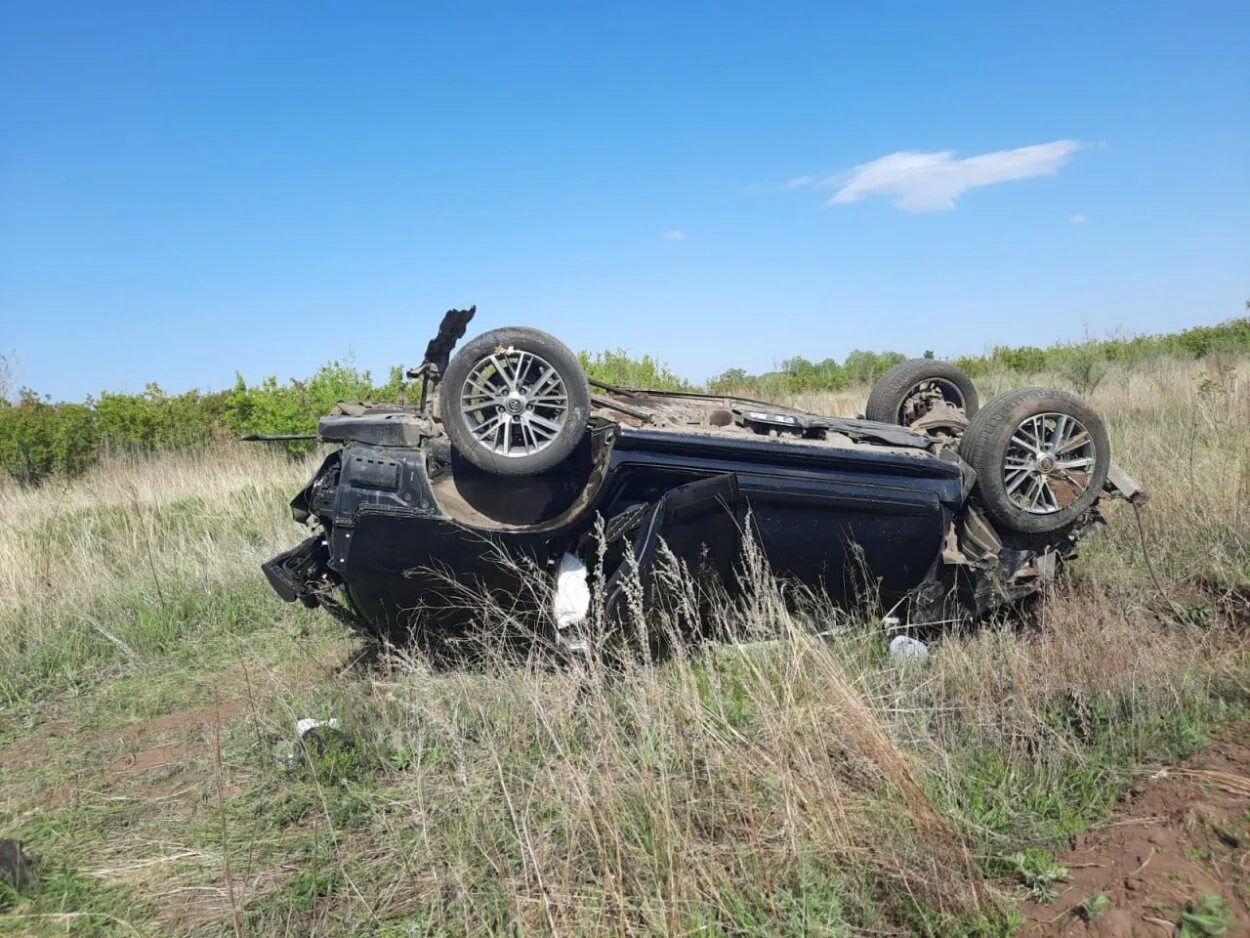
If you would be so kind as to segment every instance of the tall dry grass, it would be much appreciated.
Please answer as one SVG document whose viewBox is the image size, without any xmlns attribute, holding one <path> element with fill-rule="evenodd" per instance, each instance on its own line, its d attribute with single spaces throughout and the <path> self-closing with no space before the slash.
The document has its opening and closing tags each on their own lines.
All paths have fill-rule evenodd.
<svg viewBox="0 0 1250 938">
<path fill-rule="evenodd" d="M 277 505 L 310 475 L 312 464 L 310 460 L 291 460 L 257 448 L 224 445 L 209 458 L 175 454 L 157 459 L 110 460 L 71 481 L 53 481 L 34 489 L 11 485 L 0 489 L 4 509 L 0 533 L 0 609 L 31 602 L 71 605 L 114 584 L 158 556 L 161 568 L 212 576 L 226 569 L 236 571 L 290 538 L 290 517 Z"/>
<path fill-rule="evenodd" d="M 288 631 L 300 612 L 277 602 L 259 576 L 258 562 L 299 537 L 284 505 L 312 468 L 263 450 L 230 449 L 210 461 L 170 459 L 102 467 L 79 480 L 38 490 L 0 489 L 0 642 L 0 720 L 58 704 L 72 685 L 77 709 L 143 681 L 204 679 L 249 701 L 248 726 L 226 736 L 224 763 L 231 785 L 220 819 L 201 816 L 202 786 L 165 800 L 128 797 L 124 814 L 102 773 L 76 806 L 73 850 L 58 846 L 39 821 L 40 781 L 0 777 L 6 800 L 0 821 L 126 897 L 114 906 L 84 890 L 83 908 L 106 908 L 141 934 L 219 933 L 234 916 L 222 879 L 226 846 L 247 859 L 238 904 L 253 934 L 1003 934 L 1016 895 L 1008 879 L 1021 850 L 1061 846 L 1064 836 L 1103 817 L 1137 766 L 1189 752 L 1247 699 L 1244 636 L 1215 598 L 1247 582 L 1250 392 L 1245 369 L 1163 362 L 1148 370 L 1110 373 L 1092 399 L 1110 425 L 1118 458 L 1152 493 L 1144 516 L 1155 563 L 1186 616 L 1160 606 L 1149 594 L 1132 514 L 1118 505 L 1067 581 L 1027 624 L 1007 619 L 942 637 L 923 663 L 892 660 L 875 609 L 841 610 L 778 581 L 753 557 L 745 596 L 717 603 L 714 646 L 674 641 L 672 656 L 659 662 L 644 651 L 566 668 L 541 653 L 522 660 L 488 638 L 511 620 L 508 609 L 483 607 L 487 638 L 473 667 L 447 669 L 409 649 L 388 649 L 377 662 L 338 670 L 354 653 L 293 675 L 280 661 L 239 660 L 244 636 Z M 294 718 L 336 715 L 357 738 L 353 750 L 316 756 L 293 772 L 275 766 L 270 743 L 289 738 Z M 681 632 L 692 613 L 696 583 L 675 574 L 663 605 L 635 610 L 639 629 Z M 857 413 L 862 394 L 789 400 L 816 411 Z M 197 897 L 199 914 L 169 918 L 168 897 Z"/>
</svg>

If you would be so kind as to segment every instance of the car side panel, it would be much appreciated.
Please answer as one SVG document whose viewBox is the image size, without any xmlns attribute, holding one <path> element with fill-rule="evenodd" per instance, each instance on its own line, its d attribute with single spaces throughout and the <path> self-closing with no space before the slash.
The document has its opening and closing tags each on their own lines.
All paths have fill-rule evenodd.
<svg viewBox="0 0 1250 938">
<path fill-rule="evenodd" d="M 653 505 L 677 486 L 732 475 L 739 504 L 725 508 L 758 539 L 775 572 L 825 589 L 837 599 L 852 599 L 865 587 L 894 595 L 918 585 L 938 555 L 950 518 L 963 501 L 961 465 L 922 452 L 914 455 L 870 447 L 839 448 L 643 431 L 622 428 L 607 454 L 603 483 L 576 513 L 545 529 L 494 530 L 469 527 L 444 515 L 424 474 L 420 450 L 398 450 L 384 456 L 354 448 L 346 450 L 332 517 L 329 566 L 346 582 L 355 608 L 379 629 L 399 639 L 412 624 L 430 628 L 472 617 L 475 595 L 487 591 L 498 604 L 523 612 L 542 600 L 541 575 L 564 552 L 592 529 L 598 516 L 609 519 L 642 505 Z M 682 530 L 681 545 L 692 554 L 699 548 L 697 532 Z M 708 523 L 709 539 L 723 526 Z"/>
<path fill-rule="evenodd" d="M 613 454 L 619 487 L 614 494 L 616 504 L 649 499 L 658 492 L 698 477 L 734 472 L 749 524 L 775 572 L 823 588 L 836 598 L 847 599 L 866 583 L 889 593 L 902 593 L 920 583 L 938 555 L 951 517 L 963 503 L 963 475 L 959 464 L 924 454 L 897 454 L 868 447 L 842 450 L 768 440 L 723 442 L 663 433 L 633 433 L 619 439 Z"/>
</svg>

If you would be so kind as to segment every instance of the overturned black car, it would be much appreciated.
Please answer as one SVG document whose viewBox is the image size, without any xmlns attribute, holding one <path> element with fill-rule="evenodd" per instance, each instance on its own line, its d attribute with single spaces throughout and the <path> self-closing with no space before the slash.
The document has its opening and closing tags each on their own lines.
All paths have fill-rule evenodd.
<svg viewBox="0 0 1250 938">
<path fill-rule="evenodd" d="M 408 373 L 421 387 L 417 404 L 342 403 L 318 424 L 317 440 L 337 446 L 291 504 L 295 520 L 313 527 L 313 536 L 263 565 L 267 578 L 283 599 L 321 607 L 376 637 L 401 643 L 465 624 L 475 613 L 466 595 L 479 590 L 503 597 L 535 595 L 522 580 L 537 572 L 550 578 L 555 609 L 535 603 L 526 611 L 538 629 L 565 643 L 587 611 L 586 590 L 569 597 L 554 589 L 560 573 L 590 568 L 606 609 L 619 601 L 626 573 L 643 583 L 661 550 L 732 590 L 744 538 L 754 538 L 773 572 L 822 590 L 837 601 L 856 602 L 868 586 L 878 598 L 904 607 L 912 623 L 949 615 L 953 606 L 972 617 L 1039 592 L 1095 521 L 1103 494 L 1142 498 L 1133 481 L 1113 465 L 1104 421 L 1078 398 L 1063 391 L 1027 387 L 980 405 L 971 379 L 949 363 L 924 359 L 903 362 L 884 374 L 871 391 L 864 420 L 827 417 L 747 399 L 615 387 L 588 380 L 571 351 L 537 329 L 505 328 L 482 334 L 451 356 L 475 310 L 448 312 L 420 367 Z"/>
</svg>

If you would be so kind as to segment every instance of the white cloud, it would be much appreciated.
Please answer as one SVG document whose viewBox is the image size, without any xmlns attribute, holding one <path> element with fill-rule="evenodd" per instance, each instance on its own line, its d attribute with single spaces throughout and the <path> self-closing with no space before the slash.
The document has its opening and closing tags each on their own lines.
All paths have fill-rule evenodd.
<svg viewBox="0 0 1250 938">
<path fill-rule="evenodd" d="M 1077 213 L 1070 216 L 1069 221 L 1071 224 L 1078 225 L 1086 224 L 1088 220 L 1084 214 Z"/>
<path fill-rule="evenodd" d="M 811 175 L 805 175 L 789 179 L 784 185 L 784 189 L 797 189 L 809 185 L 814 181 L 815 177 Z"/>
<path fill-rule="evenodd" d="M 822 181 L 820 185 L 837 186 L 838 190 L 829 200 L 829 204 L 845 204 L 876 195 L 893 197 L 895 206 L 907 212 L 928 212 L 953 209 L 957 198 L 974 188 L 1043 175 L 1054 175 L 1082 145 L 1076 141 L 1064 139 L 1048 143 L 988 153 L 957 160 L 954 151 L 894 153 L 857 166 L 845 173 Z"/>
<path fill-rule="evenodd" d="M 677 241 L 684 240 L 686 236 L 683 231 L 676 229 L 672 229 L 664 232 L 662 237 L 666 240 L 673 241 Z"/>
</svg>

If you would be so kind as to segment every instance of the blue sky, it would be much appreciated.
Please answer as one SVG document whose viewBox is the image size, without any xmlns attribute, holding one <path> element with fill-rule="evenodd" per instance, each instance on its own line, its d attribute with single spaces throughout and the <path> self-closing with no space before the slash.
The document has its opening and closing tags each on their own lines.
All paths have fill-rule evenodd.
<svg viewBox="0 0 1250 938">
<path fill-rule="evenodd" d="M 418 360 L 442 310 L 476 302 L 479 328 L 525 323 L 549 330 L 575 348 L 621 347 L 656 354 L 694 380 L 733 366 L 765 371 L 787 356 L 841 357 L 854 347 L 957 355 L 1000 343 L 1045 343 L 1115 330 L 1160 331 L 1242 315 L 1250 283 L 1250 3 L 855 4 L 36 4 L 10 0 L 0 7 L 0 350 L 17 352 L 21 382 L 63 399 L 157 381 L 170 390 L 230 385 L 234 374 L 298 376 L 350 351 L 365 368 Z"/>
</svg>

